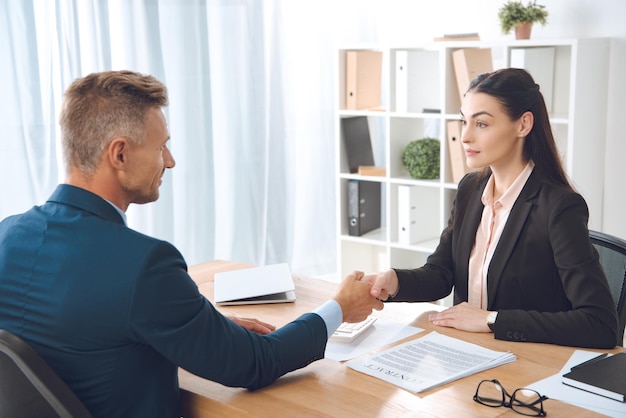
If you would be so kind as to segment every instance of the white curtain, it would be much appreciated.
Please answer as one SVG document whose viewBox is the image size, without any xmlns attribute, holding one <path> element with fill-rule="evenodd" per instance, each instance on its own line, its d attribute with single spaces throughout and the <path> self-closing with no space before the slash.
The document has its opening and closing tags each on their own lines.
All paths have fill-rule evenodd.
<svg viewBox="0 0 626 418">
<path fill-rule="evenodd" d="M 159 201 L 146 205 L 132 205 L 128 212 L 130 227 L 176 244 L 190 264 L 220 258 L 256 264 L 288 262 L 294 272 L 316 275 L 336 272 L 334 145 L 335 72 L 337 28 L 346 27 L 339 12 L 332 17 L 324 11 L 334 6 L 288 1 L 224 0 L 13 0 L 0 3 L 0 94 L 3 102 L 0 117 L 2 140 L 0 190 L 0 219 L 45 201 L 58 182 L 63 182 L 63 169 L 58 150 L 58 117 L 63 92 L 75 78 L 99 70 L 126 69 L 153 74 L 168 86 L 171 104 L 166 110 L 176 167 L 165 176 Z"/>
</svg>

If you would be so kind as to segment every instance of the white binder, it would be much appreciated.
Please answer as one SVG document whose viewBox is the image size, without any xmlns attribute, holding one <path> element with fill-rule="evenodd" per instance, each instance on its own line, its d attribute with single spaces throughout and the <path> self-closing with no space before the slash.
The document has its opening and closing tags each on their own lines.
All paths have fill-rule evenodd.
<svg viewBox="0 0 626 418">
<path fill-rule="evenodd" d="M 418 202 L 417 195 L 417 191 L 414 186 L 402 185 L 398 185 L 398 240 L 399 244 L 410 245 L 418 241 L 417 232 L 417 206 Z"/>
</svg>

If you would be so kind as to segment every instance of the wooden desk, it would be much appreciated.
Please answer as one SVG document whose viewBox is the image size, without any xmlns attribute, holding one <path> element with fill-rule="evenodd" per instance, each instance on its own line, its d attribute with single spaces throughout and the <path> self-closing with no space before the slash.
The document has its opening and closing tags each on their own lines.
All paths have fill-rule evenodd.
<svg viewBox="0 0 626 418">
<path fill-rule="evenodd" d="M 412 324 L 427 331 L 432 330 L 495 350 L 513 352 L 518 358 L 515 362 L 476 374 L 419 394 L 414 394 L 376 378 L 354 371 L 342 363 L 326 359 L 315 362 L 304 368 L 287 374 L 268 387 L 255 391 L 238 388 L 229 388 L 193 375 L 183 370 L 179 372 L 183 417 L 406 417 L 523 417 L 506 407 L 490 408 L 479 404 L 471 400 L 477 385 L 483 379 L 497 378 L 509 392 L 554 374 L 560 370 L 575 349 L 553 345 L 496 341 L 492 334 L 472 333 L 431 325 L 425 312 L 437 307 L 431 304 L 415 303 L 416 317 Z M 297 298 L 296 303 L 218 307 L 221 312 L 245 317 L 253 317 L 280 326 L 313 309 L 333 296 L 337 284 L 295 275 L 294 279 Z M 216 272 L 248 267 L 242 264 L 224 261 L 214 261 L 190 267 L 190 274 L 198 284 L 201 291 L 209 300 L 213 301 L 213 277 Z M 554 400 L 547 400 L 543 405 L 549 416 L 574 418 L 601 416 L 590 411 Z M 612 352 L 624 350 L 616 347 Z M 408 339 L 420 337 L 422 333 Z"/>
</svg>

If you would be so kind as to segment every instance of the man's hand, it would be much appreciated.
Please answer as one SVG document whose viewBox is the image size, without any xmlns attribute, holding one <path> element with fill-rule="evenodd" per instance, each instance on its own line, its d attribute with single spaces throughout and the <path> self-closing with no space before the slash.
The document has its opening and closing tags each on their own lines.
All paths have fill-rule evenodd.
<svg viewBox="0 0 626 418">
<path fill-rule="evenodd" d="M 366 275 L 362 280 L 366 281 L 372 285 L 371 291 L 371 295 L 376 298 L 383 301 L 388 299 L 390 295 L 395 295 L 398 290 L 398 279 L 395 270 L 391 269 L 380 273 Z"/>
<path fill-rule="evenodd" d="M 343 322 L 359 322 L 365 320 L 371 313 L 373 309 L 381 310 L 384 306 L 382 302 L 375 297 L 371 295 L 371 283 L 361 280 L 364 276 L 364 272 L 354 271 L 343 280 L 337 293 L 334 298 L 340 304 L 343 314 Z"/>
<path fill-rule="evenodd" d="M 475 332 L 491 332 L 486 320 L 489 312 L 471 305 L 464 301 L 463 303 L 456 305 L 441 312 L 430 314 L 429 319 L 433 324 L 441 326 L 450 327 L 466 331 Z"/>
<path fill-rule="evenodd" d="M 229 319 L 247 329 L 261 335 L 269 334 L 277 328 L 273 325 L 269 324 L 253 318 L 239 318 L 235 316 L 228 316 Z"/>
</svg>

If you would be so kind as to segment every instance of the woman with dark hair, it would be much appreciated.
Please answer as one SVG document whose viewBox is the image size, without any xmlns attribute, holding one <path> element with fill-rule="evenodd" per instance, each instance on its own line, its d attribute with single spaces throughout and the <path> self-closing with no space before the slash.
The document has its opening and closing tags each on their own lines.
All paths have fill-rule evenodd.
<svg viewBox="0 0 626 418">
<path fill-rule="evenodd" d="M 407 301 L 412 302 L 439 300 L 454 291 L 454 306 L 429 317 L 434 324 L 475 332 L 493 332 L 496 339 L 548 343 L 582 347 L 611 348 L 616 345 L 618 320 L 611 293 L 596 252 L 588 236 L 588 210 L 585 200 L 571 186 L 562 167 L 553 136 L 544 100 L 539 88 L 526 70 L 509 68 L 481 75 L 472 81 L 461 105 L 462 140 L 468 167 L 483 169 L 469 174 L 461 180 L 448 225 L 441 234 L 439 245 L 423 267 L 412 269 L 393 269 L 364 277 L 373 284 L 372 295 L 389 302 Z"/>
</svg>

